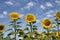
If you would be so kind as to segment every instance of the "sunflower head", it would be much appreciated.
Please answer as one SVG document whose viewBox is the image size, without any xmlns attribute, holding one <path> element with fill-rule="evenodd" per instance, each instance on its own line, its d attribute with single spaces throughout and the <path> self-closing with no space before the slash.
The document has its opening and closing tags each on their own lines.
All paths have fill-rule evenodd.
<svg viewBox="0 0 60 40">
<path fill-rule="evenodd" d="M 57 12 L 56 14 L 56 18 L 59 19 L 60 19 L 60 12 Z"/>
<path fill-rule="evenodd" d="M 46 18 L 42 20 L 42 26 L 47 29 L 51 27 L 52 26 L 52 22 L 47 18 Z"/>
<path fill-rule="evenodd" d="M 0 33 L 2 33 L 4 31 L 5 27 L 5 25 L 4 24 L 0 24 Z"/>
<path fill-rule="evenodd" d="M 24 30 L 19 30 L 18 32 L 21 34 L 25 33 L 24 32 Z"/>
<path fill-rule="evenodd" d="M 13 20 L 15 20 L 19 19 L 20 15 L 18 12 L 11 12 L 10 14 L 10 18 Z"/>
<path fill-rule="evenodd" d="M 34 30 L 34 34 L 38 34 L 38 31 L 36 30 Z"/>
<path fill-rule="evenodd" d="M 45 35 L 39 35 L 39 39 L 42 40 L 43 40 L 44 36 Z"/>
<path fill-rule="evenodd" d="M 28 39 L 29 38 L 32 38 L 32 35 L 31 34 L 27 34 Z"/>
<path fill-rule="evenodd" d="M 56 32 L 55 33 L 56 38 L 59 38 L 59 34 L 60 33 Z"/>
<path fill-rule="evenodd" d="M 33 14 L 27 14 L 25 17 L 26 22 L 35 22 L 36 20 L 36 16 Z"/>
</svg>

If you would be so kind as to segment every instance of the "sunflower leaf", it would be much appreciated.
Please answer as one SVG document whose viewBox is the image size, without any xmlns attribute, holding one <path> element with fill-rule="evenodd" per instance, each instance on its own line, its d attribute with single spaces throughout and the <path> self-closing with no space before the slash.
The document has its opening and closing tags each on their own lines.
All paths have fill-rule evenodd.
<svg viewBox="0 0 60 40">
<path fill-rule="evenodd" d="M 13 24 L 8 25 L 11 26 L 15 24 Z"/>
<path fill-rule="evenodd" d="M 17 22 L 17 24 L 23 23 L 21 22 Z"/>
<path fill-rule="evenodd" d="M 38 27 L 35 25 L 33 25 L 33 27 Z"/>
<path fill-rule="evenodd" d="M 6 32 L 11 30 L 13 29 L 9 29 L 4 32 Z"/>
<path fill-rule="evenodd" d="M 33 30 L 37 30 L 37 28 L 33 28 Z"/>
<path fill-rule="evenodd" d="M 28 26 L 30 26 L 30 24 L 25 25 Z"/>
<path fill-rule="evenodd" d="M 18 34 L 18 32 L 11 32 L 11 34 Z"/>
<path fill-rule="evenodd" d="M 17 27 L 22 27 L 19 25 L 17 25 Z"/>
<path fill-rule="evenodd" d="M 29 30 L 29 28 L 27 27 L 23 30 Z"/>
</svg>

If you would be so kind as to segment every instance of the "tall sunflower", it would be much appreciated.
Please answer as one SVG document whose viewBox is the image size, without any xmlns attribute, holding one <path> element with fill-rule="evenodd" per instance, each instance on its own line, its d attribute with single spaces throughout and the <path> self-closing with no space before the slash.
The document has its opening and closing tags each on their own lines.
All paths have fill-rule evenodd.
<svg viewBox="0 0 60 40">
<path fill-rule="evenodd" d="M 59 19 L 60 19 L 60 12 L 57 12 L 56 14 L 56 18 Z"/>
<path fill-rule="evenodd" d="M 36 16 L 33 14 L 28 14 L 25 16 L 26 22 L 35 22 L 36 20 Z"/>
<path fill-rule="evenodd" d="M 18 12 L 11 12 L 10 14 L 10 18 L 14 20 L 15 20 L 19 19 L 20 15 Z"/>
<path fill-rule="evenodd" d="M 4 24 L 0 24 L 0 33 L 2 33 L 4 31 L 5 27 L 5 25 Z"/>
<path fill-rule="evenodd" d="M 52 26 L 52 22 L 47 18 L 46 18 L 42 20 L 42 26 L 47 29 L 51 27 Z"/>
</svg>

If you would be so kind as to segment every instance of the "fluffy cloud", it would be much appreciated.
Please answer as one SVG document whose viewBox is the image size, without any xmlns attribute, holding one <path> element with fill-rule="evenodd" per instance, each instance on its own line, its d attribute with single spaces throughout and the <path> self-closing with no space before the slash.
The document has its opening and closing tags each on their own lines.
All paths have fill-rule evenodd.
<svg viewBox="0 0 60 40">
<path fill-rule="evenodd" d="M 46 15 L 46 17 L 53 17 L 51 16 L 53 15 L 50 14 Z"/>
<path fill-rule="evenodd" d="M 41 10 L 42 9 L 45 9 L 45 6 L 44 5 L 40 5 Z"/>
<path fill-rule="evenodd" d="M 4 15 L 0 14 L 0 18 L 4 18 Z"/>
<path fill-rule="evenodd" d="M 35 5 L 37 3 L 32 2 L 28 2 L 30 3 L 26 3 L 28 4 L 23 8 L 28 9 L 29 9 Z"/>
<path fill-rule="evenodd" d="M 21 13 L 20 18 L 24 16 L 24 14 L 22 14 Z"/>
<path fill-rule="evenodd" d="M 50 2 L 46 2 L 46 6 L 49 7 L 53 7 L 53 6 Z"/>
<path fill-rule="evenodd" d="M 37 23 L 39 23 L 41 21 L 37 19 L 36 22 Z"/>
<path fill-rule="evenodd" d="M 26 5 L 31 7 L 35 4 L 33 2 L 30 2 Z"/>
<path fill-rule="evenodd" d="M 60 1 L 56 0 L 55 2 L 60 4 Z"/>
<path fill-rule="evenodd" d="M 7 15 L 7 11 L 3 11 L 3 14 L 6 15 Z"/>
<path fill-rule="evenodd" d="M 53 13 L 54 15 L 54 10 L 48 10 L 50 11 L 46 12 L 46 17 L 52 17 Z"/>
<path fill-rule="evenodd" d="M 8 2 L 5 2 L 5 4 L 12 5 L 14 4 L 10 1 L 6 1 Z"/>
<path fill-rule="evenodd" d="M 46 12 L 46 14 L 50 14 L 54 12 L 53 10 L 48 10 L 50 11 Z"/>
</svg>

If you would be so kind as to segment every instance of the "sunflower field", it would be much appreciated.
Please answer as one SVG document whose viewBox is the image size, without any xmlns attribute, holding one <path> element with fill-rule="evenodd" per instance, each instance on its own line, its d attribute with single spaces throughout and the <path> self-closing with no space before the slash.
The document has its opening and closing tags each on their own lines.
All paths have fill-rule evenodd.
<svg viewBox="0 0 60 40">
<path fill-rule="evenodd" d="M 16 12 L 12 12 L 9 14 L 10 20 L 10 25 L 8 26 L 12 26 L 14 29 L 14 31 L 8 34 L 9 35 L 5 38 L 3 38 L 3 34 L 5 34 L 2 32 L 6 31 L 4 32 L 11 30 L 9 29 L 5 31 L 5 24 L 1 24 L 0 22 L 0 40 L 17 40 L 16 36 L 18 35 L 16 34 L 20 34 L 18 36 L 22 38 L 18 40 L 60 40 L 60 29 L 59 28 L 60 24 L 59 20 L 60 22 L 60 12 L 56 12 L 56 14 L 55 17 L 54 15 L 55 19 L 53 23 L 49 18 L 45 18 L 43 19 L 41 25 L 42 23 L 43 28 L 47 31 L 44 31 L 40 33 L 39 34 L 38 29 L 36 25 L 35 25 L 37 17 L 32 13 L 30 13 L 26 14 L 25 19 L 25 20 L 27 24 L 25 25 L 30 27 L 29 28 L 27 27 L 23 28 L 25 29 L 16 29 L 20 27 L 21 28 L 23 26 L 19 25 L 23 22 L 17 21 L 21 19 L 20 17 L 20 13 Z M 12 37 L 11 39 L 10 35 L 14 35 L 13 39 Z M 28 30 L 28 32 L 26 34 L 26 30 Z M 57 26 L 52 26 L 54 24 Z M 30 30 L 28 29 L 30 28 Z"/>
</svg>

